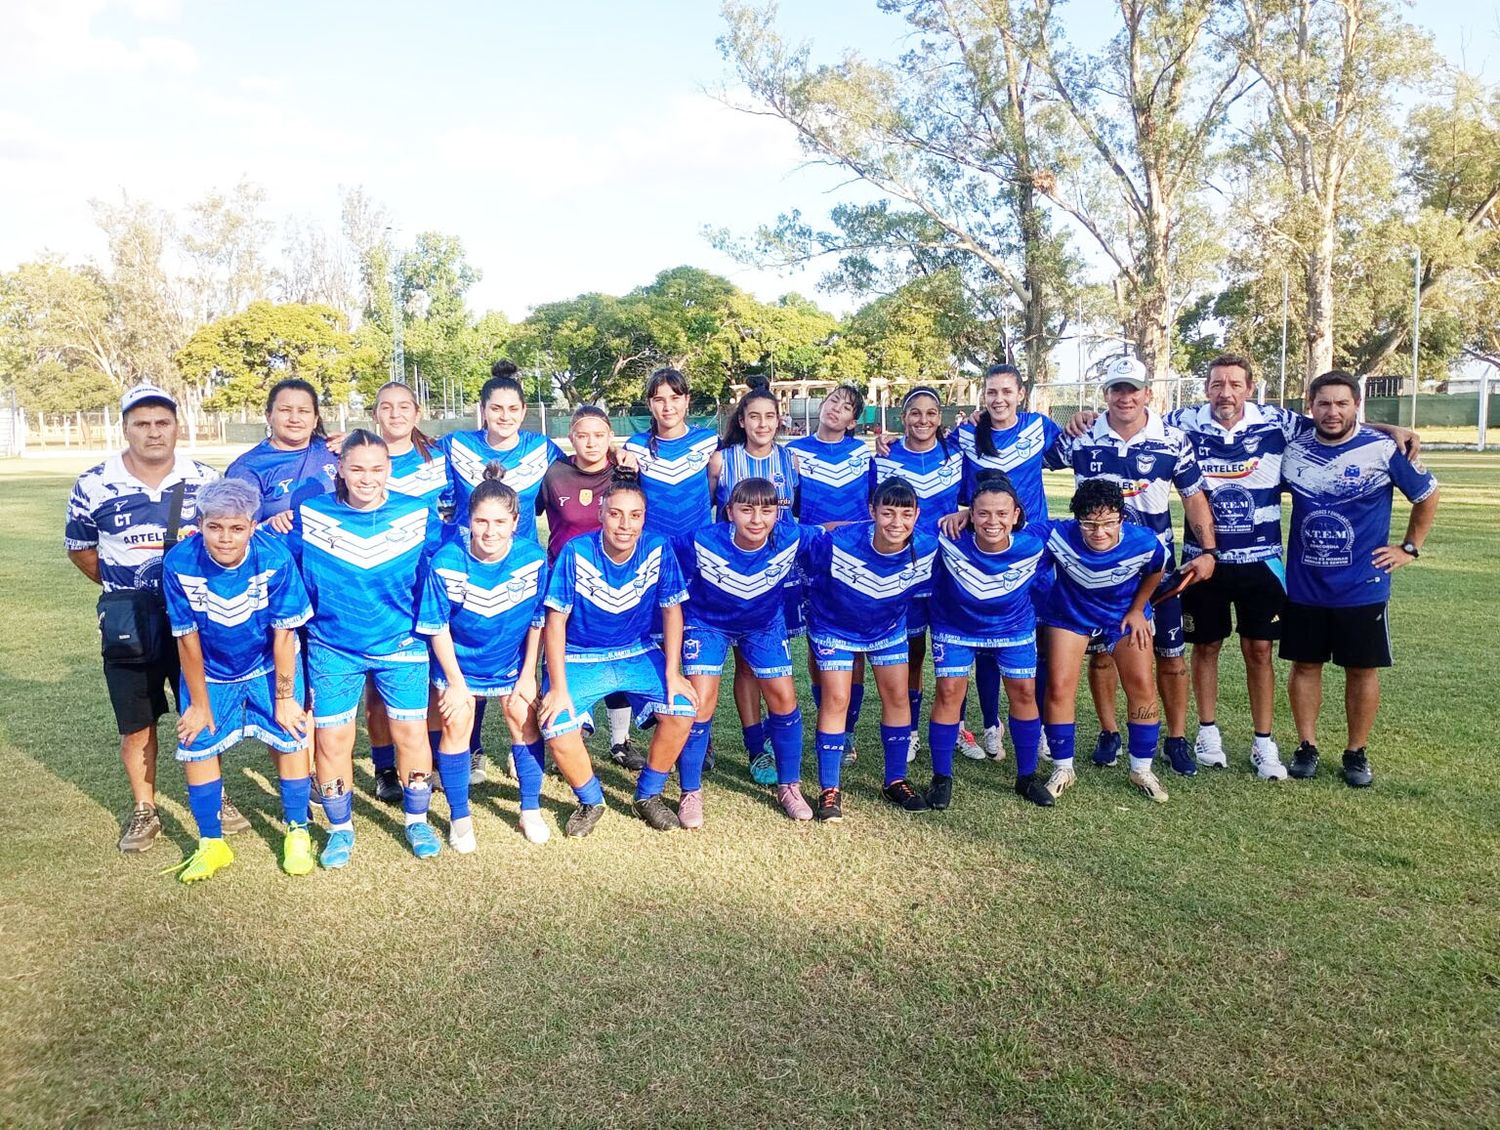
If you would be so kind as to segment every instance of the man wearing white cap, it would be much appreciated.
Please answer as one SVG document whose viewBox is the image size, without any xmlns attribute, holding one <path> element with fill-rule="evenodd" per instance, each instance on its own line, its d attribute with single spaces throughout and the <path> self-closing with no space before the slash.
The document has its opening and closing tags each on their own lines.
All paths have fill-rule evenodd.
<svg viewBox="0 0 1500 1130">
<path fill-rule="evenodd" d="M 64 541 L 69 557 L 84 575 L 103 589 L 98 608 L 104 657 L 104 673 L 120 736 L 120 755 L 134 798 L 118 844 L 122 852 L 141 852 L 151 847 L 162 831 L 155 804 L 158 719 L 169 709 L 165 688 L 177 692 L 178 658 L 161 595 L 162 558 L 166 548 L 195 530 L 197 488 L 220 476 L 215 469 L 175 452 L 178 430 L 175 399 L 159 386 L 143 384 L 127 389 L 120 406 L 126 450 L 81 474 L 75 483 L 68 506 Z M 225 801 L 225 829 L 248 827 L 248 822 Z"/>
</svg>

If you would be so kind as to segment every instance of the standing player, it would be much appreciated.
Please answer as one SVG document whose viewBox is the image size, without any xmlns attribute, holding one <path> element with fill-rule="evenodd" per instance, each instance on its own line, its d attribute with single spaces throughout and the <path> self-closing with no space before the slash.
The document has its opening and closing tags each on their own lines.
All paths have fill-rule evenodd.
<svg viewBox="0 0 1500 1130">
<path fill-rule="evenodd" d="M 1293 663 L 1287 687 L 1300 742 L 1289 773 L 1298 780 L 1314 777 L 1318 767 L 1317 726 L 1322 697 L 1322 669 L 1329 660 L 1345 670 L 1346 745 L 1342 760 L 1344 781 L 1351 787 L 1366 787 L 1374 782 L 1365 748 L 1379 705 L 1379 668 L 1391 666 L 1388 608 L 1391 572 L 1416 560 L 1434 521 L 1439 495 L 1437 480 L 1402 455 L 1393 439 L 1359 423 L 1360 394 L 1357 379 L 1336 369 L 1317 377 L 1308 388 L 1309 410 L 1316 432 L 1293 441 L 1286 451 L 1282 473 L 1293 498 L 1288 546 L 1288 595 L 1280 655 Z M 1413 506 L 1401 544 L 1388 544 L 1394 490 L 1398 488 Z"/>
<path fill-rule="evenodd" d="M 289 875 L 305 875 L 314 868 L 308 824 L 310 792 L 306 714 L 296 631 L 312 614 L 308 596 L 284 539 L 255 527 L 262 494 L 254 484 L 227 477 L 204 485 L 197 497 L 199 536 L 178 544 L 163 559 L 163 590 L 180 658 L 182 679 L 177 759 L 184 764 L 189 804 L 201 837 L 197 849 L 176 869 L 182 882 L 205 880 L 235 859 L 223 837 L 221 756 L 245 738 L 259 738 L 274 755 L 285 824 L 281 866 Z"/>
<path fill-rule="evenodd" d="M 540 715 L 542 730 L 560 770 L 573 786 L 580 805 L 563 829 L 570 836 L 588 835 L 604 811 L 602 788 L 590 772 L 580 731 L 597 701 L 616 692 L 625 694 L 639 715 L 654 714 L 657 720 L 646 761 L 637 782 L 632 808 L 651 828 L 664 832 L 680 827 L 679 818 L 660 797 L 666 781 L 681 752 L 697 711 L 696 695 L 680 669 L 686 587 L 671 546 L 660 536 L 644 533 L 647 505 L 644 491 L 636 484 L 620 481 L 607 488 L 601 500 L 601 530 L 566 543 L 549 578 L 544 643 L 547 664 Z M 659 614 L 662 633 L 661 647 L 651 637 Z"/>
<path fill-rule="evenodd" d="M 269 437 L 230 463 L 225 476 L 252 482 L 261 493 L 260 520 L 277 534 L 285 534 L 292 528 L 296 509 L 303 501 L 332 490 L 339 458 L 329 449 L 315 387 L 305 380 L 292 378 L 276 382 L 268 393 L 265 415 Z"/>
</svg>

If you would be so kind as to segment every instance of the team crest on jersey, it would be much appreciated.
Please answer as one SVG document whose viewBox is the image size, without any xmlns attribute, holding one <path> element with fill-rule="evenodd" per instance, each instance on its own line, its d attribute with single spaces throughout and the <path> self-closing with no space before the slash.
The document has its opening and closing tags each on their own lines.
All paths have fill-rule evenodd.
<svg viewBox="0 0 1500 1130">
<path fill-rule="evenodd" d="M 1258 451 L 1260 444 L 1260 437 L 1253 435 L 1246 435 L 1242 441 L 1245 452 L 1249 455 L 1253 455 Z"/>
<path fill-rule="evenodd" d="M 579 505 L 586 506 L 592 503 L 594 499 L 594 494 L 592 490 L 588 488 L 583 488 L 579 490 L 578 501 Z"/>
<path fill-rule="evenodd" d="M 699 658 L 701 649 L 701 645 L 700 641 L 694 638 L 688 638 L 683 641 L 682 650 L 682 658 L 686 661 L 693 661 Z"/>
<path fill-rule="evenodd" d="M 1148 475 L 1152 473 L 1155 467 L 1156 460 L 1154 456 L 1146 454 L 1137 454 L 1134 459 L 1134 463 L 1137 470 L 1140 475 Z"/>
<path fill-rule="evenodd" d="M 294 479 L 288 478 L 277 482 L 275 488 L 275 497 L 281 497 L 289 495 Z"/>
<path fill-rule="evenodd" d="M 1344 466 L 1342 473 L 1345 479 L 1356 480 L 1361 477 L 1361 470 L 1359 466 L 1352 464 Z"/>
</svg>

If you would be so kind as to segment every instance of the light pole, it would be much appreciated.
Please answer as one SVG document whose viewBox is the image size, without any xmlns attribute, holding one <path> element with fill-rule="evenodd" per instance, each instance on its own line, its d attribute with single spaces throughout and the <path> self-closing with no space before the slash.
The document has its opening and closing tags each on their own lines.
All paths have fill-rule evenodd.
<svg viewBox="0 0 1500 1130">
<path fill-rule="evenodd" d="M 1412 394 L 1410 427 L 1415 430 L 1417 423 L 1417 397 L 1419 385 L 1419 357 L 1421 298 L 1421 260 L 1420 245 L 1414 248 L 1415 254 L 1414 279 L 1414 303 L 1412 345 Z"/>
<path fill-rule="evenodd" d="M 1289 298 L 1289 272 L 1284 268 L 1283 275 L 1283 302 L 1280 349 L 1280 381 L 1278 401 L 1279 406 L 1285 408 L 1285 386 L 1287 343 Z M 1262 403 L 1264 399 L 1264 393 L 1262 393 Z"/>
</svg>

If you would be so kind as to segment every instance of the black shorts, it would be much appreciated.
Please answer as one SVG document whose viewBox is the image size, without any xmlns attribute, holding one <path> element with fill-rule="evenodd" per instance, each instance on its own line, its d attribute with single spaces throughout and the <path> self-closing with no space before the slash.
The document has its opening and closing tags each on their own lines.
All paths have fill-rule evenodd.
<svg viewBox="0 0 1500 1130">
<path fill-rule="evenodd" d="M 1242 639 L 1273 640 L 1280 638 L 1285 591 L 1281 581 L 1267 562 L 1238 563 L 1219 563 L 1209 581 L 1187 587 L 1181 594 L 1184 624 L 1184 638 L 1191 643 L 1216 643 L 1231 635 L 1231 605 L 1233 609 L 1233 621 Z"/>
<path fill-rule="evenodd" d="M 1279 652 L 1281 659 L 1293 662 L 1320 663 L 1332 662 L 1343 668 L 1384 668 L 1392 665 L 1392 660 L 1386 603 L 1332 608 L 1302 604 L 1288 601 L 1282 613 L 1283 628 Z"/>
<path fill-rule="evenodd" d="M 176 709 L 179 672 L 179 660 L 175 640 L 168 640 L 168 655 L 156 663 L 128 664 L 104 661 L 104 674 L 119 733 L 123 735 L 154 726 L 163 714 Z M 168 703 L 167 689 L 172 693 L 172 705 Z"/>
</svg>

